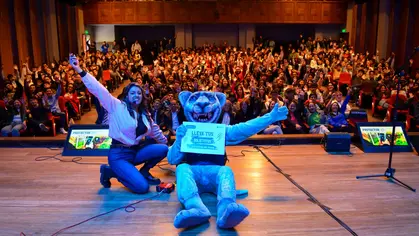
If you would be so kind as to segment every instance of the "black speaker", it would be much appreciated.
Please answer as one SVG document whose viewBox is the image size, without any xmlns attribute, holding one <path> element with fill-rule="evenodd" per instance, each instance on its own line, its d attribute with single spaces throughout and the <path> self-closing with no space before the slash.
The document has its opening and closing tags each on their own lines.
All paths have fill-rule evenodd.
<svg viewBox="0 0 419 236">
<path fill-rule="evenodd" d="M 350 151 L 351 137 L 349 133 L 339 132 L 335 132 L 337 133 L 326 133 L 324 139 L 324 147 L 327 152 L 332 153 L 350 153 Z"/>
</svg>

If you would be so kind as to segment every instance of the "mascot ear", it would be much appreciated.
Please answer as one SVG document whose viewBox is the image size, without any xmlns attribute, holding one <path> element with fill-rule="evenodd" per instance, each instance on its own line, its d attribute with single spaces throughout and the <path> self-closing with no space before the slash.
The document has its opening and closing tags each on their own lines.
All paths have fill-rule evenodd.
<svg viewBox="0 0 419 236">
<path fill-rule="evenodd" d="M 221 109 L 225 104 L 226 102 L 226 95 L 223 93 L 219 92 L 215 92 L 215 94 L 219 101 Z"/>
<path fill-rule="evenodd" d="M 187 101 L 190 96 L 191 96 L 192 92 L 188 91 L 181 91 L 178 96 L 178 98 L 183 108 L 184 107 L 185 107 Z"/>
</svg>

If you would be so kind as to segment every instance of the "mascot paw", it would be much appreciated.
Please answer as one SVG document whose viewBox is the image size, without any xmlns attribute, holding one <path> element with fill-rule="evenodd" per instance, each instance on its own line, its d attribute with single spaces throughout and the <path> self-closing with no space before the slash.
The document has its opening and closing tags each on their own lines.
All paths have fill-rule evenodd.
<svg viewBox="0 0 419 236">
<path fill-rule="evenodd" d="M 219 212 L 217 220 L 217 226 L 221 228 L 232 228 L 236 226 L 240 223 L 250 214 L 248 210 L 244 205 L 233 202 L 234 203 L 230 203 L 226 206 L 219 209 Z"/>
<path fill-rule="evenodd" d="M 278 107 L 278 103 L 276 103 L 270 114 L 272 114 L 271 115 L 275 121 L 279 121 L 287 119 L 288 112 L 288 108 L 285 106 Z"/>
<path fill-rule="evenodd" d="M 210 219 L 211 215 L 209 211 L 195 208 L 192 208 L 192 209 L 180 211 L 176 216 L 174 220 L 174 226 L 177 228 L 187 228 L 195 226 L 202 224 L 206 222 Z"/>
</svg>

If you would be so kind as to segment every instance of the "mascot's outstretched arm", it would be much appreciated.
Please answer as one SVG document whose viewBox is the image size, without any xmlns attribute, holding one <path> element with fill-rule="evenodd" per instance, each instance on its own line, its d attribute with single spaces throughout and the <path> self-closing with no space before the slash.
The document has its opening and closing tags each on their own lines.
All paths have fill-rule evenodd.
<svg viewBox="0 0 419 236">
<path fill-rule="evenodd" d="M 274 108 L 271 112 L 264 115 L 264 116 L 260 117 L 244 122 L 231 126 L 227 126 L 226 135 L 226 145 L 235 145 L 242 142 L 251 136 L 256 134 L 270 125 L 275 122 L 280 120 L 284 120 L 287 118 L 288 110 L 285 106 L 279 107 L 277 103 Z"/>
<path fill-rule="evenodd" d="M 270 113 L 265 114 L 264 116 L 253 119 L 246 122 L 240 123 L 235 125 L 231 125 L 227 126 L 226 135 L 226 145 L 235 145 L 242 142 L 251 136 L 256 134 L 271 124 L 277 121 L 286 119 L 288 114 L 288 110 L 285 106 L 279 107 L 277 103 Z M 181 163 L 185 154 L 181 152 L 181 139 L 176 138 L 176 140 L 169 150 L 167 157 L 169 163 L 173 165 L 177 165 Z M 183 137 L 186 132 L 186 128 L 182 124 L 177 131 L 177 136 Z"/>
</svg>

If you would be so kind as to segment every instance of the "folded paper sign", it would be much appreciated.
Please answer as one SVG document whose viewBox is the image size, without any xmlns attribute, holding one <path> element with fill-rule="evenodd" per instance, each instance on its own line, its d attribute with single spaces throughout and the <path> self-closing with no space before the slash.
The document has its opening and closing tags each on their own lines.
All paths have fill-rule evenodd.
<svg viewBox="0 0 419 236">
<path fill-rule="evenodd" d="M 203 123 L 191 122 L 183 122 L 187 129 L 187 131 L 181 142 L 181 152 L 190 153 L 206 154 L 221 155 L 225 155 L 225 143 L 226 125 L 222 124 Z"/>
</svg>

